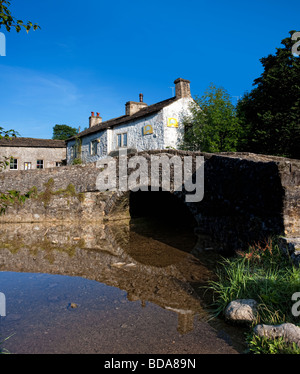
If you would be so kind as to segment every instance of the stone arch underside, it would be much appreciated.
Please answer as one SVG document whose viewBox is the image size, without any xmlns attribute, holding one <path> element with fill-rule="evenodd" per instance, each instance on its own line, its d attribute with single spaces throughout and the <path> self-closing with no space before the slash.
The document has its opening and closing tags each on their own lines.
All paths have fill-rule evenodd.
<svg viewBox="0 0 300 374">
<path fill-rule="evenodd" d="M 299 195 L 299 162 L 295 160 L 286 161 L 281 158 L 260 155 L 244 154 L 206 155 L 204 169 L 204 199 L 194 203 L 185 203 L 185 192 L 168 194 L 182 201 L 193 218 L 197 223 L 197 234 L 209 234 L 218 244 L 221 251 L 244 249 L 255 242 L 263 240 L 273 236 L 291 235 L 299 236 L 300 232 L 299 223 L 299 218 L 294 219 L 299 213 L 299 204 L 296 200 Z M 125 206 L 129 215 L 152 207 L 151 198 L 156 193 L 161 204 L 152 204 L 161 210 L 166 202 L 161 196 L 166 191 L 154 192 L 139 191 L 135 193 L 127 192 L 118 194 L 112 198 L 107 214 L 111 214 L 119 203 L 119 209 Z"/>
<path fill-rule="evenodd" d="M 153 217 L 171 220 L 180 219 L 182 223 L 186 223 L 194 227 L 197 223 L 193 210 L 190 209 L 190 205 L 185 203 L 185 196 L 183 192 L 157 191 L 151 191 L 150 185 L 148 191 L 128 191 L 116 192 L 107 200 L 105 208 L 105 214 L 108 216 L 126 216 L 131 218 L 148 217 Z"/>
</svg>

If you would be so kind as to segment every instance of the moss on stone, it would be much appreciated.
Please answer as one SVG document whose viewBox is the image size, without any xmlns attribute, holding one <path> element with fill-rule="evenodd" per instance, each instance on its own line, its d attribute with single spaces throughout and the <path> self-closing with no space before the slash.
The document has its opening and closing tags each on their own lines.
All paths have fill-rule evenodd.
<svg viewBox="0 0 300 374">
<path fill-rule="evenodd" d="M 74 185 L 73 184 L 69 184 L 65 189 L 59 189 L 53 192 L 54 182 L 53 178 L 51 178 L 43 185 L 46 187 L 45 191 L 41 192 L 42 193 L 37 194 L 37 196 L 43 203 L 45 207 L 49 205 L 52 196 L 61 196 L 67 198 L 72 197 L 76 197 L 80 202 L 84 202 L 85 197 L 84 193 L 76 193 L 76 190 Z"/>
</svg>

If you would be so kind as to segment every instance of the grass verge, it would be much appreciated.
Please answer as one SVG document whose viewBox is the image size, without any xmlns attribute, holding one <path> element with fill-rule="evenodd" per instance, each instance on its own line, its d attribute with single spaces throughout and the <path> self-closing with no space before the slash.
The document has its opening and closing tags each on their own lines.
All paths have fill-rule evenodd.
<svg viewBox="0 0 300 374">
<path fill-rule="evenodd" d="M 222 258 L 217 271 L 217 280 L 209 282 L 209 289 L 213 291 L 213 309 L 216 316 L 224 315 L 224 311 L 229 302 L 238 299 L 255 299 L 258 303 L 258 310 L 257 317 L 250 328 L 246 338 L 250 353 L 270 353 L 274 354 L 285 353 L 293 353 L 300 354 L 300 349 L 295 345 L 288 345 L 281 339 L 272 340 L 255 336 L 252 331 L 255 324 L 272 324 L 272 325 L 290 322 L 299 325 L 299 318 L 295 317 L 292 312 L 292 307 L 295 302 L 291 299 L 293 294 L 300 291 L 300 268 L 295 266 L 290 259 L 280 248 L 276 239 L 270 239 L 264 243 L 258 243 L 252 246 L 245 252 L 238 252 L 233 258 Z"/>
<path fill-rule="evenodd" d="M 11 336 L 15 335 L 13 334 L 7 337 L 2 340 L 0 340 L 0 354 L 8 354 L 10 353 L 7 349 L 3 347 L 3 345 L 7 339 L 8 340 Z"/>
</svg>

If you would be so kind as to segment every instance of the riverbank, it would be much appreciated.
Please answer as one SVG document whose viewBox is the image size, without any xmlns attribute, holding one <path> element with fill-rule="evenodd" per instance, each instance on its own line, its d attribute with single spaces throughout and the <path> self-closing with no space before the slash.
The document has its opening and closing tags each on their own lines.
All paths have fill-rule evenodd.
<svg viewBox="0 0 300 374">
<path fill-rule="evenodd" d="M 254 331 L 254 327 L 258 324 L 271 325 L 278 325 L 286 323 L 290 323 L 299 326 L 300 324 L 299 316 L 295 312 L 295 299 L 291 299 L 293 295 L 300 291 L 300 270 L 299 266 L 295 265 L 291 259 L 288 252 L 283 252 L 278 242 L 278 239 L 271 239 L 262 244 L 257 244 L 249 247 L 247 251 L 238 253 L 234 256 L 230 258 L 223 258 L 219 265 L 217 272 L 217 280 L 210 281 L 209 288 L 213 293 L 213 306 L 215 315 L 221 317 L 225 317 L 225 310 L 230 302 L 239 299 L 254 299 L 257 303 L 256 313 L 254 319 L 247 327 L 247 335 L 246 339 L 248 347 L 247 352 L 257 354 L 300 354 L 300 346 L 286 341 L 283 337 L 272 339 L 262 336 L 257 336 Z"/>
</svg>

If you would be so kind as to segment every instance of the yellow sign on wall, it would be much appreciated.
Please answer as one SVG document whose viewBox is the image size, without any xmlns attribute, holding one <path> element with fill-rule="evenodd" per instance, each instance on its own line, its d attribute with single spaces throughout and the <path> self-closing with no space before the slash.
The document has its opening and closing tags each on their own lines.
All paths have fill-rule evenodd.
<svg viewBox="0 0 300 374">
<path fill-rule="evenodd" d="M 169 127 L 173 127 L 178 128 L 178 120 L 175 118 L 168 118 L 168 121 L 167 126 Z"/>
<path fill-rule="evenodd" d="M 150 125 L 145 125 L 143 128 L 143 135 L 153 134 L 153 127 Z"/>
</svg>

